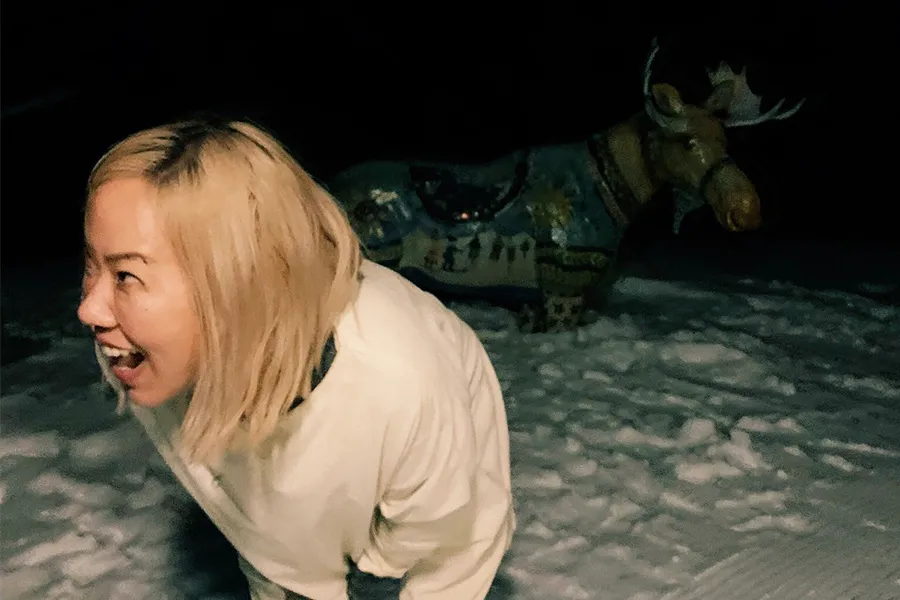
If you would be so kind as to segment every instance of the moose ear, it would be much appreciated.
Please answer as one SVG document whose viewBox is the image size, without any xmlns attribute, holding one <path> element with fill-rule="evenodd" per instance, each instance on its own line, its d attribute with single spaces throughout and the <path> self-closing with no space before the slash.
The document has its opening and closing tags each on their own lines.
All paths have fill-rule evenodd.
<svg viewBox="0 0 900 600">
<path fill-rule="evenodd" d="M 714 89 L 705 103 L 705 108 L 710 112 L 728 111 L 734 97 L 735 87 L 735 80 L 725 80 L 715 85 Z"/>
<path fill-rule="evenodd" d="M 660 111 L 668 116 L 679 116 L 683 114 L 685 110 L 685 105 L 678 92 L 672 85 L 664 83 L 657 83 L 652 86 L 651 91 L 655 104 Z"/>
</svg>

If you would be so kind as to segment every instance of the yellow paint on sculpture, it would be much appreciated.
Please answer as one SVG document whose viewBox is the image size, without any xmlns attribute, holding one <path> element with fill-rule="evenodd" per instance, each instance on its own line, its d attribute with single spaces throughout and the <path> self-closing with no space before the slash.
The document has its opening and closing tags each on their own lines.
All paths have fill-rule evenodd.
<svg viewBox="0 0 900 600">
<path fill-rule="evenodd" d="M 563 229 L 570 223 L 572 216 L 572 208 L 570 199 L 563 191 L 545 184 L 533 192 L 533 198 L 530 204 L 532 217 L 536 226 L 549 229 Z"/>
</svg>

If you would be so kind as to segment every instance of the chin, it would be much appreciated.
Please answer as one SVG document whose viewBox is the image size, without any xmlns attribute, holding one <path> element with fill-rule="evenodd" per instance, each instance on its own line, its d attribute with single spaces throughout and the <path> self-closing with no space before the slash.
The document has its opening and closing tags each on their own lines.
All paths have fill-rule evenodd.
<svg viewBox="0 0 900 600">
<path fill-rule="evenodd" d="M 143 390 L 139 388 L 133 388 L 128 390 L 127 394 L 130 402 L 138 406 L 145 408 L 155 408 L 167 403 L 177 394 L 162 392 L 158 390 Z"/>
</svg>

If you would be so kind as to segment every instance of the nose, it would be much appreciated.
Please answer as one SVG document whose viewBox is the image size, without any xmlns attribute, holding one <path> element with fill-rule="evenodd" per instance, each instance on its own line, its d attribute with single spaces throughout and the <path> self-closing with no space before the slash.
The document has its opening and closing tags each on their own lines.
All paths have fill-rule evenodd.
<svg viewBox="0 0 900 600">
<path fill-rule="evenodd" d="M 722 208 L 724 208 L 724 225 L 731 232 L 750 231 L 759 229 L 762 224 L 759 199 L 756 194 L 738 193 L 732 193 L 725 196 Z"/>
<path fill-rule="evenodd" d="M 726 225 L 729 230 L 734 232 L 755 230 L 760 228 L 762 224 L 761 216 L 758 210 L 743 208 L 729 210 L 726 217 Z"/>
<path fill-rule="evenodd" d="M 93 329 L 109 329 L 115 326 L 116 321 L 111 301 L 111 294 L 105 290 L 103 285 L 97 282 L 89 282 L 85 281 L 83 289 L 82 298 L 77 310 L 77 317 L 83 324 Z"/>
</svg>

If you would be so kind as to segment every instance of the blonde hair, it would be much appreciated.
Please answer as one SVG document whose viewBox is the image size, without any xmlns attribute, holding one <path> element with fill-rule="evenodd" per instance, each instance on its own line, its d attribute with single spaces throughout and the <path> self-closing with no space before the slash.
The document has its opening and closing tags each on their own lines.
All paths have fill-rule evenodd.
<svg viewBox="0 0 900 600">
<path fill-rule="evenodd" d="M 274 137 L 252 122 L 197 119 L 158 127 L 136 133 L 113 146 L 93 168 L 88 182 L 87 206 L 102 185 L 117 178 L 139 177 L 155 187 L 165 227 L 190 287 L 201 331 L 199 364 L 180 431 L 180 448 L 189 460 L 208 462 L 235 446 L 238 439 L 252 447 L 267 439 L 296 398 L 309 395 L 312 375 L 338 317 L 356 296 L 361 258 L 359 241 L 340 205 L 306 172 Z M 120 409 L 126 398 L 120 389 Z"/>
</svg>

